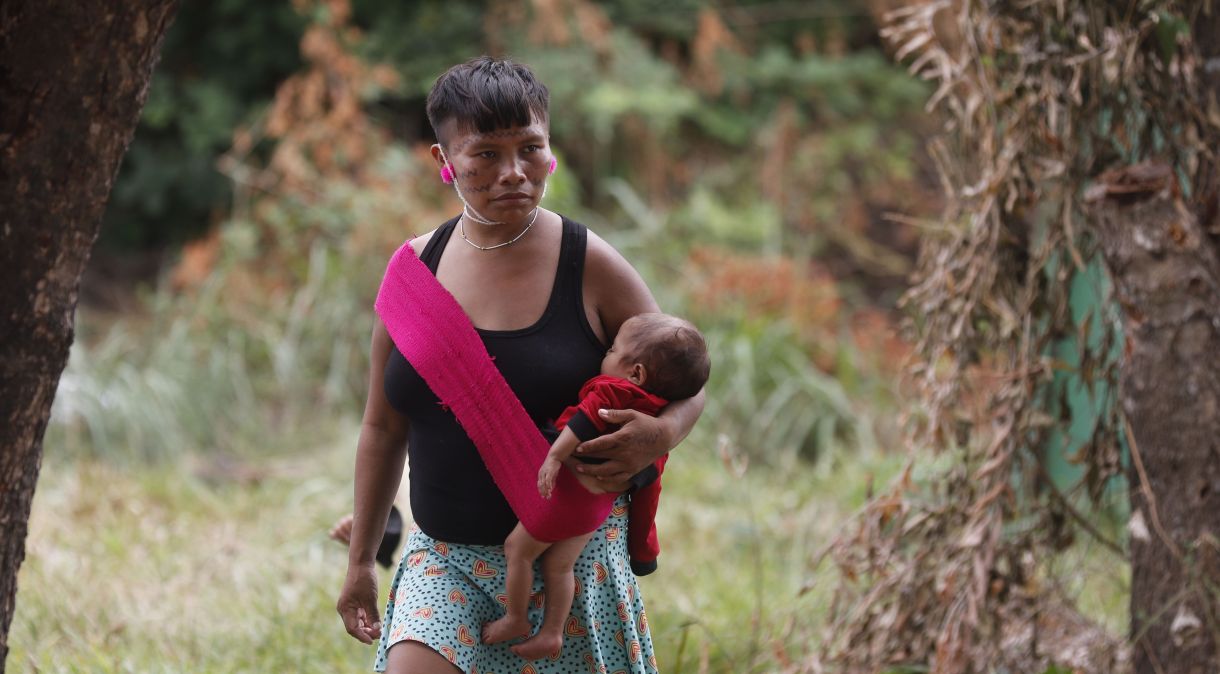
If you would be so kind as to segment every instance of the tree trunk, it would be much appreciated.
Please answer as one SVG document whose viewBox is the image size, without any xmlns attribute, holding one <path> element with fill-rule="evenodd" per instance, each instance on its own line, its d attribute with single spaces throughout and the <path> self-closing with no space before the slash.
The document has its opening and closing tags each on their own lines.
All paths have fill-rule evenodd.
<svg viewBox="0 0 1220 674">
<path fill-rule="evenodd" d="M 1131 457 L 1128 473 L 1132 514 L 1130 548 L 1132 570 L 1131 627 L 1136 673 L 1209 674 L 1220 671 L 1220 558 L 1217 538 L 1220 534 L 1220 255 L 1193 212 L 1182 202 L 1171 167 L 1145 164 L 1106 174 L 1093 197 L 1104 254 L 1124 317 L 1125 344 L 1120 399 L 1130 431 L 1127 436 Z"/>
<path fill-rule="evenodd" d="M 176 8 L 177 0 L 5 0 L 0 3 L 0 289 L 0 478 L 0 673 L 8 655 L 7 637 L 15 607 L 16 577 L 23 558 L 29 512 L 41 460 L 42 440 L 59 378 L 68 358 L 79 279 L 100 226 L 102 213 L 121 159 L 134 132 L 163 36 Z"/>
</svg>

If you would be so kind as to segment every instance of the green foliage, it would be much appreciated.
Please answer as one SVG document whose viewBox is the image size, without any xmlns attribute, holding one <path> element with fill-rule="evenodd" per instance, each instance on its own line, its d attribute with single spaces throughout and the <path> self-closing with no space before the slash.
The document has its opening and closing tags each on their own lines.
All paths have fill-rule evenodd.
<svg viewBox="0 0 1220 674">
<path fill-rule="evenodd" d="M 653 0 L 610 0 L 603 3 L 606 13 L 616 25 L 624 25 L 645 35 L 657 36 L 685 42 L 693 38 L 698 12 L 709 5 L 705 0 L 673 0 L 663 3 L 658 3 Z"/>
<path fill-rule="evenodd" d="M 632 219 L 602 234 L 632 261 L 653 288 L 664 310 L 688 317 L 700 326 L 707 340 L 714 369 L 706 388 L 707 400 L 703 422 L 711 431 L 734 439 L 746 456 L 772 465 L 847 455 L 877 447 L 870 410 L 893 403 L 888 382 L 878 381 L 880 374 L 866 366 L 849 338 L 827 348 L 835 354 L 839 370 L 831 375 L 817 368 L 798 327 L 781 317 L 750 314 L 750 306 L 725 304 L 717 307 L 700 306 L 684 263 L 691 252 L 686 210 L 668 214 L 648 208 L 628 186 L 620 182 L 611 189 Z M 759 212 L 718 213 L 713 195 L 693 195 L 691 202 L 697 216 L 701 207 L 709 210 L 701 219 L 705 228 L 695 239 L 723 240 L 707 233 L 723 226 L 725 241 L 735 241 L 744 249 L 782 251 L 773 214 L 759 201 L 751 205 Z M 752 218 L 759 223 L 755 229 L 747 225 Z M 845 382 L 854 383 L 854 390 L 845 389 Z"/>
<path fill-rule="evenodd" d="M 662 3 L 651 0 L 600 0 L 597 4 L 603 8 L 616 25 L 623 25 L 654 39 L 688 43 L 695 36 L 700 12 L 709 9 L 720 12 L 733 30 L 749 36 L 757 43 L 791 43 L 807 35 L 817 42 L 836 40 L 850 50 L 878 45 L 876 28 L 864 5 L 856 0 L 805 0 L 801 2 L 777 2 L 773 0 L 738 0 L 712 3 L 705 0 L 672 0 Z"/>
<path fill-rule="evenodd" d="M 689 314 L 706 328 L 716 364 L 708 410 L 718 432 L 750 438 L 746 451 L 759 457 L 816 457 L 873 445 L 873 418 L 859 407 L 891 401 L 892 393 L 834 321 L 813 335 L 786 318 L 752 315 L 742 306 L 720 315 L 696 305 L 681 275 L 693 244 L 803 259 L 827 251 L 826 230 L 802 231 L 809 221 L 833 223 L 842 216 L 844 195 L 859 193 L 865 184 L 908 180 L 914 173 L 915 131 L 897 121 L 917 106 L 926 91 L 870 47 L 843 55 L 799 54 L 791 41 L 802 30 L 826 27 L 814 17 L 780 36 L 756 32 L 741 40 L 751 54 L 721 51 L 716 65 L 724 87 L 714 92 L 701 86 L 684 61 L 664 55 L 658 38 L 689 44 L 697 35 L 657 29 L 637 4 L 625 0 L 602 6 L 612 21 L 601 47 L 574 38 L 565 45 L 527 40 L 529 23 L 502 27 L 494 35 L 513 56 L 532 65 L 552 91 L 552 132 L 566 168 L 555 178 L 547 205 L 573 215 L 613 240 L 644 273 L 669 311 Z M 355 223 L 385 229 L 387 209 L 404 217 L 427 206 L 406 195 L 342 180 L 326 180 L 300 191 L 259 200 L 255 210 L 244 195 L 221 231 L 221 261 L 206 284 L 186 299 L 162 288 L 151 297 L 149 324 L 120 322 L 87 353 L 79 351 L 68 369 L 69 393 L 59 405 L 55 432 L 75 453 L 161 460 L 187 449 L 241 452 L 259 432 L 309 428 L 320 408 L 344 414 L 362 399 L 367 334 L 369 306 L 379 270 L 351 248 Z M 109 217 L 122 218 L 134 208 L 163 219 L 158 236 L 175 237 L 192 213 L 227 211 L 229 189 L 211 165 L 237 125 L 250 119 L 278 77 L 299 66 L 295 43 L 309 21 L 324 21 L 325 3 L 304 17 L 285 6 L 266 7 L 224 2 L 184 12 L 170 42 Z M 471 45 L 486 45 L 486 3 L 355 1 L 351 21 L 366 34 L 357 47 L 367 60 L 391 63 L 403 77 L 401 89 L 379 111 L 411 108 L 421 116 L 424 92 L 441 69 L 470 56 Z M 429 174 L 404 147 L 394 144 L 376 160 L 386 185 Z M 640 185 L 638 157 L 645 152 L 663 165 L 696 164 L 683 182 L 653 189 Z M 775 201 L 757 176 L 770 154 L 787 156 L 779 172 L 790 199 Z M 693 20 L 705 3 L 691 1 L 665 10 Z M 248 266 L 271 271 L 272 284 L 256 274 L 253 286 L 242 286 Z M 242 293 L 268 293 L 264 301 L 243 302 Z M 815 348 L 824 357 L 819 366 L 810 361 Z M 420 132 L 406 129 L 408 143 Z"/>
<path fill-rule="evenodd" d="M 367 251 L 356 245 L 365 228 L 383 226 L 388 212 L 410 208 L 392 195 L 383 201 L 343 181 L 331 181 L 312 203 L 288 197 L 260 202 L 258 223 L 240 215 L 227 222 L 219 243 L 219 260 L 202 286 L 186 294 L 162 286 L 146 298 L 146 313 L 114 322 L 86 345 L 78 344 L 69 360 L 55 404 L 47 444 L 73 456 L 98 457 L 127 462 L 163 462 L 190 453 L 273 453 L 334 424 L 335 419 L 358 411 L 365 392 L 369 336 L 373 322 L 371 304 L 388 252 L 369 265 Z M 391 150 L 377 164 L 382 170 L 396 173 L 407 158 Z"/>
<path fill-rule="evenodd" d="M 907 113 L 920 105 L 927 95 L 926 87 L 889 62 L 877 51 L 867 50 L 836 57 L 819 55 L 797 56 L 782 45 L 765 46 L 758 55 L 750 57 L 725 57 L 724 62 L 728 99 L 720 104 L 729 104 L 735 96 L 751 96 L 751 109 L 761 113 L 769 112 L 777 100 L 784 99 L 799 101 L 804 111 L 819 122 L 840 122 L 864 117 L 880 123 Z"/>
<path fill-rule="evenodd" d="M 215 170 L 216 157 L 230 146 L 233 131 L 269 101 L 278 82 L 301 66 L 297 46 L 306 22 L 286 3 L 250 3 L 236 0 L 184 4 L 168 32 L 141 121 L 119 173 L 107 208 L 99 245 L 123 249 L 147 248 L 179 243 L 202 233 L 229 205 L 231 192 L 228 179 Z"/>
<path fill-rule="evenodd" d="M 1155 12 L 1158 18 L 1154 30 L 1160 58 L 1164 63 L 1169 63 L 1178 50 L 1180 42 L 1183 38 L 1188 38 L 1190 34 L 1190 25 L 1187 19 L 1169 11 L 1162 10 Z"/>
<path fill-rule="evenodd" d="M 392 63 L 400 74 L 403 82 L 401 94 L 422 111 L 422 102 L 436 78 L 449 67 L 484 53 L 484 18 L 488 3 L 484 0 L 421 0 L 413 2 L 401 2 L 394 0 L 353 0 L 353 23 L 366 32 L 366 39 L 360 50 L 370 59 Z"/>
<path fill-rule="evenodd" d="M 574 159 L 566 168 L 577 172 L 592 207 L 608 205 L 599 183 L 608 175 L 629 175 L 640 168 L 631 162 L 643 143 L 659 144 L 667 156 L 682 157 L 701 147 L 725 146 L 718 161 L 731 162 L 736 153 L 753 153 L 781 101 L 798 103 L 802 132 L 859 138 L 854 148 L 829 148 L 827 156 L 802 155 L 792 169 L 813 163 L 830 173 L 850 165 L 855 183 L 912 175 L 913 137 L 894 120 L 917 108 L 925 90 L 878 54 L 870 24 L 851 2 L 826 1 L 785 21 L 773 17 L 764 2 L 740 2 L 714 7 L 734 25 L 752 56 L 721 53 L 719 63 L 725 85 L 720 93 L 703 92 L 690 81 L 687 63 L 663 54 L 671 46 L 689 52 L 701 11 L 713 6 L 702 0 L 669 3 L 663 8 L 633 0 L 597 3 L 612 23 L 607 56 L 579 38 L 564 46 L 536 44 L 525 36 L 536 17 L 509 26 L 491 26 L 487 2 L 352 0 L 352 23 L 364 33 L 358 52 L 370 61 L 390 63 L 402 78 L 399 90 L 381 94 L 375 114 L 406 140 L 431 140 L 423 113 L 423 98 L 437 75 L 447 67 L 495 47 L 534 67 L 553 91 L 553 140 Z M 102 246 L 122 248 L 158 247 L 196 237 L 230 207 L 232 189 L 215 167 L 217 156 L 229 147 L 233 130 L 259 116 L 279 81 L 302 66 L 297 45 L 307 24 L 318 17 L 301 16 L 287 3 L 262 5 L 230 1 L 184 6 L 167 39 L 141 124 L 115 187 L 103 230 Z M 859 34 L 861 25 L 868 40 L 851 39 L 858 49 L 840 56 L 796 55 L 793 45 L 800 35 Z M 818 200 L 823 216 L 836 208 L 829 195 L 843 190 L 839 179 Z M 626 122 L 642 122 L 651 138 L 623 135 Z M 723 186 L 711 181 L 705 188 L 719 191 Z"/>
<path fill-rule="evenodd" d="M 681 74 L 675 67 L 652 53 L 640 38 L 624 29 L 614 28 L 610 36 L 613 58 L 604 64 L 587 45 L 537 47 L 523 41 L 514 46 L 514 57 L 530 65 L 551 91 L 552 133 L 558 144 L 592 142 L 601 147 L 612 147 L 615 134 L 624 118 L 636 116 L 658 135 L 666 135 L 674 132 L 679 121 L 699 106 L 699 97 L 681 81 Z"/>
<path fill-rule="evenodd" d="M 705 331 L 716 367 L 708 387 L 707 420 L 716 430 L 736 438 L 750 455 L 773 461 L 780 457 L 837 456 L 844 447 L 873 447 L 869 417 L 858 414 L 839 381 L 815 368 L 787 326 L 745 322 L 734 326 L 716 326 Z"/>
<path fill-rule="evenodd" d="M 320 241 L 310 249 L 302 284 L 264 315 L 234 315 L 223 292 L 225 273 L 217 274 L 189 301 L 163 292 L 153 296 L 150 324 L 118 322 L 88 348 L 75 346 L 55 402 L 47 446 L 70 455 L 104 457 L 117 461 L 162 462 L 190 452 L 235 453 L 275 451 L 332 422 L 314 415 L 319 405 L 337 415 L 357 408 L 362 371 L 357 365 L 367 361 L 368 330 L 355 330 L 356 326 L 372 326 L 371 308 L 347 298 L 361 294 L 372 297 L 377 271 L 348 266 L 340 272 L 338 258 Z"/>
<path fill-rule="evenodd" d="M 729 246 L 739 246 L 746 250 L 758 250 L 777 253 L 784 249 L 784 233 L 782 220 L 775 204 L 760 200 L 747 200 L 739 206 L 726 202 L 732 195 L 706 184 L 699 184 L 692 190 L 686 202 L 673 216 L 673 221 L 669 231 L 670 235 L 689 236 L 697 240 L 703 240 Z"/>
</svg>

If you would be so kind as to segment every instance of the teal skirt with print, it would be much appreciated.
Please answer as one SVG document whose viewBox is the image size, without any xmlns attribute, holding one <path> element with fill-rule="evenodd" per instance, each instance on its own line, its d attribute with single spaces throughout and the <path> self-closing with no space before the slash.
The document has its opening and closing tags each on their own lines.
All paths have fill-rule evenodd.
<svg viewBox="0 0 1220 674">
<path fill-rule="evenodd" d="M 627 549 L 627 496 L 617 500 L 611 514 L 590 540 L 575 564 L 577 587 L 572 609 L 565 622 L 564 643 L 560 652 L 542 660 L 528 661 L 513 654 L 508 648 L 514 641 L 485 646 L 480 639 L 480 626 L 504 615 L 506 565 L 503 546 L 458 545 L 435 540 L 412 526 L 404 552 L 391 586 L 374 670 L 385 671 L 388 648 L 406 639 L 421 642 L 442 655 L 466 674 L 654 674 L 658 671 L 640 589 L 630 567 Z M 529 617 L 535 631 L 542 622 L 542 577 L 537 564 Z"/>
</svg>

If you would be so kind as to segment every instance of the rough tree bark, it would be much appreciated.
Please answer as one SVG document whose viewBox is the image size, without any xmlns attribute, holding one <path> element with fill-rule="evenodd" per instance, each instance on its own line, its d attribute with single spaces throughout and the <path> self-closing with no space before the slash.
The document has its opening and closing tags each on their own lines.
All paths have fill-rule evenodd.
<svg viewBox="0 0 1220 674">
<path fill-rule="evenodd" d="M 1132 569 L 1131 626 L 1135 672 L 1212 673 L 1220 671 L 1220 609 L 1220 405 L 1220 252 L 1193 212 L 1183 201 L 1172 169 L 1168 165 L 1144 164 L 1104 174 L 1092 196 L 1104 254 L 1122 311 L 1126 340 L 1119 398 L 1129 426 L 1130 466 L 1128 470 L 1132 516 L 1130 552 Z"/>
<path fill-rule="evenodd" d="M 7 636 L 15 608 L 16 576 L 23 559 L 28 517 L 41 460 L 42 440 L 58 381 L 68 357 L 79 280 L 97 233 L 115 174 L 135 128 L 162 40 L 178 0 L 5 0 L 0 3 L 0 423 L 0 674 L 9 652 Z"/>
</svg>

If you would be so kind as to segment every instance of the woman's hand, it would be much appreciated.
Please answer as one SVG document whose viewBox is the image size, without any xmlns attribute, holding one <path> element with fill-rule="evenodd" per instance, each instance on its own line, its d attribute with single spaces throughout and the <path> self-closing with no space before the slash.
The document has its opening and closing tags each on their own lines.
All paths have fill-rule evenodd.
<svg viewBox="0 0 1220 674">
<path fill-rule="evenodd" d="M 352 528 L 353 530 L 354 517 L 354 513 L 349 513 L 336 521 L 329 533 L 330 538 L 339 542 L 345 545 L 350 545 Z"/>
<path fill-rule="evenodd" d="M 676 443 L 671 425 L 663 418 L 655 417 L 633 410 L 603 410 L 598 411 L 601 418 L 610 425 L 622 425 L 618 430 L 583 443 L 575 450 L 581 457 L 606 458 L 605 463 L 591 464 L 573 462 L 573 467 L 579 472 L 603 480 L 615 482 L 624 482 L 653 463 L 670 449 Z"/>
<path fill-rule="evenodd" d="M 337 605 L 337 609 L 349 634 L 363 643 L 370 644 L 381 636 L 381 625 L 376 601 L 377 593 L 377 580 L 375 567 L 371 563 L 367 565 L 349 566 L 346 578 Z"/>
</svg>

